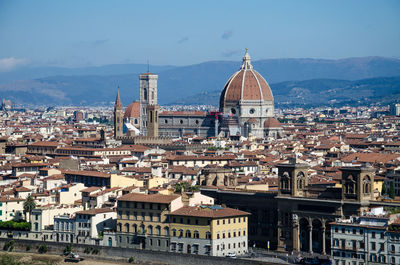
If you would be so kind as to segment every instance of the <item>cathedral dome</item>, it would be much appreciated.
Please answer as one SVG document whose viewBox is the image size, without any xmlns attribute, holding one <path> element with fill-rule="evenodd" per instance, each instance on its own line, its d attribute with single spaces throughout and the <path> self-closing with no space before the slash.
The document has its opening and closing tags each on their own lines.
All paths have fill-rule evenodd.
<svg viewBox="0 0 400 265">
<path fill-rule="evenodd" d="M 134 101 L 129 105 L 125 111 L 124 118 L 139 118 L 140 116 L 140 102 L 138 101 Z"/>
<path fill-rule="evenodd" d="M 225 106 L 226 102 L 253 101 L 269 101 L 273 102 L 273 97 L 271 89 L 266 81 L 258 72 L 254 70 L 251 64 L 251 59 L 246 48 L 246 52 L 243 58 L 243 63 L 240 70 L 236 72 L 230 77 L 225 86 L 221 94 L 220 100 L 220 104 L 221 110 Z"/>
<path fill-rule="evenodd" d="M 264 124 L 264 128 L 268 129 L 273 128 L 279 128 L 281 127 L 281 123 L 275 118 L 274 117 L 270 117 L 266 120 L 265 120 Z"/>
</svg>

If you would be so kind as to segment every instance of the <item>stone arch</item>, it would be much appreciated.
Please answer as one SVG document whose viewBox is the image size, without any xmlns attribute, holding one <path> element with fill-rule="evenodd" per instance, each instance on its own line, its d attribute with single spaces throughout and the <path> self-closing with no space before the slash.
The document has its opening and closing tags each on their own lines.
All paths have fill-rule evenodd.
<svg viewBox="0 0 400 265">
<path fill-rule="evenodd" d="M 371 181 L 371 177 L 370 179 L 369 175 L 367 175 L 363 177 L 362 184 L 363 190 L 363 194 L 371 194 L 372 186 Z"/>
<path fill-rule="evenodd" d="M 299 235 L 300 251 L 309 251 L 309 230 L 308 232 L 309 227 L 309 223 L 308 219 L 305 218 L 301 218 L 299 221 Z"/>
<path fill-rule="evenodd" d="M 290 190 L 291 186 L 290 188 L 290 176 L 288 172 L 284 172 L 281 177 L 280 182 L 280 188 L 283 190 Z"/>
<path fill-rule="evenodd" d="M 298 173 L 296 177 L 296 183 L 297 189 L 301 190 L 304 189 L 305 185 L 305 174 L 301 171 L 299 172 Z"/>
<path fill-rule="evenodd" d="M 321 220 L 317 218 L 312 220 L 312 251 L 316 253 L 322 253 L 323 238 L 322 233 L 324 232 L 322 228 L 323 226 L 323 224 Z"/>
<path fill-rule="evenodd" d="M 346 179 L 345 184 L 345 188 L 344 186 L 345 192 L 345 193 L 350 194 L 356 194 L 357 188 L 356 181 L 355 181 L 353 176 L 351 175 L 349 175 Z"/>
</svg>

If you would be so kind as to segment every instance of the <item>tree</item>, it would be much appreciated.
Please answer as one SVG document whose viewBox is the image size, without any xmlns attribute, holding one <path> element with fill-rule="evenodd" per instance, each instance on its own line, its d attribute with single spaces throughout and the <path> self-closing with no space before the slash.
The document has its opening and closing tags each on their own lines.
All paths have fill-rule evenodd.
<svg viewBox="0 0 400 265">
<path fill-rule="evenodd" d="M 387 193 L 387 189 L 385 181 L 382 186 L 382 195 L 388 194 Z"/>
<path fill-rule="evenodd" d="M 30 217 L 30 215 L 32 210 L 36 208 L 36 204 L 32 196 L 29 194 L 27 198 L 25 199 L 23 207 L 24 209 L 25 218 L 28 222 L 27 215 L 28 212 Z"/>
<path fill-rule="evenodd" d="M 391 181 L 390 184 L 389 196 L 393 199 L 395 198 L 395 194 L 394 181 Z"/>
</svg>

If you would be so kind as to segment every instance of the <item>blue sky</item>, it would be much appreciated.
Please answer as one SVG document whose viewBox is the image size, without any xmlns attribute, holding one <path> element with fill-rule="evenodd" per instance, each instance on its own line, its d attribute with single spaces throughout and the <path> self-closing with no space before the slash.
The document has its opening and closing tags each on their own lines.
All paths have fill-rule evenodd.
<svg viewBox="0 0 400 265">
<path fill-rule="evenodd" d="M 148 59 L 151 64 L 168 65 L 188 65 L 213 60 L 241 60 L 245 47 L 249 47 L 249 51 L 254 59 L 283 58 L 326 58 L 331 59 L 351 57 L 370 56 L 400 57 L 400 1 L 374 0 L 310 1 L 236 1 L 232 0 L 226 1 L 123 1 L 115 0 L 106 1 L 96 0 L 40 1 L 0 0 L 0 71 L 17 67 L 23 64 L 69 66 L 87 66 L 117 63 L 146 63 Z"/>
</svg>

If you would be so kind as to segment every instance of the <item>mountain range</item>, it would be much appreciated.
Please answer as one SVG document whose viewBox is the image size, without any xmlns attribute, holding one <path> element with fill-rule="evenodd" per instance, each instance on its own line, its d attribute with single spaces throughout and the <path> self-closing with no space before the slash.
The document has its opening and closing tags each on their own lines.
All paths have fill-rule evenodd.
<svg viewBox="0 0 400 265">
<path fill-rule="evenodd" d="M 159 75 L 158 86 L 158 98 L 160 104 L 217 104 L 219 95 L 225 83 L 233 73 L 239 69 L 241 62 L 225 61 L 212 61 L 186 66 L 148 66 L 144 64 L 120 64 L 97 67 L 72 68 L 52 67 L 34 67 L 30 66 L 7 72 L 0 73 L 0 98 L 6 98 L 20 104 L 43 105 L 108 105 L 114 103 L 117 87 L 119 86 L 122 100 L 125 106 L 139 97 L 139 84 L 138 73 L 146 72 L 148 68 Z M 268 82 L 274 94 L 276 105 L 290 105 L 315 106 L 331 104 L 348 104 L 389 103 L 400 99 L 400 59 L 376 57 L 361 57 L 336 60 L 316 59 L 271 59 L 254 61 L 253 66 Z"/>
</svg>

